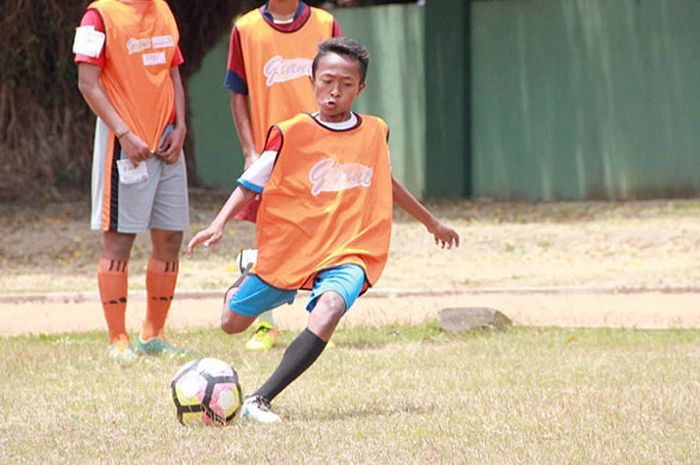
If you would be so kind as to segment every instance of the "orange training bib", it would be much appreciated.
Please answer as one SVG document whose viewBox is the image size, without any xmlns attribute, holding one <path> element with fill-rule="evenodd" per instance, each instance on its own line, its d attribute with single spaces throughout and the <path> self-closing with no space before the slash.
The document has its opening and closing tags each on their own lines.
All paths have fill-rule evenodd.
<svg viewBox="0 0 700 465">
<path fill-rule="evenodd" d="M 307 21 L 300 29 L 289 33 L 277 30 L 267 23 L 258 7 L 243 16 L 235 23 L 240 35 L 244 63 L 251 105 L 251 121 L 254 141 L 257 149 L 261 151 L 269 127 L 292 117 L 302 111 L 312 112 L 317 110 L 317 104 L 308 78 L 311 74 L 311 66 L 319 43 L 332 37 L 334 20 L 331 14 L 321 9 L 311 8 L 311 13 Z"/>
<path fill-rule="evenodd" d="M 324 127 L 308 114 L 300 114 L 278 125 L 282 138 L 282 145 L 270 178 L 265 186 L 258 215 L 257 240 L 259 251 L 255 273 L 268 284 L 284 289 L 310 288 L 313 278 L 318 271 L 343 264 L 356 264 L 364 268 L 369 286 L 373 285 L 379 277 L 387 260 L 391 233 L 392 213 L 392 185 L 387 143 L 388 128 L 380 118 L 359 114 L 359 124 L 355 128 L 339 131 Z"/>
</svg>

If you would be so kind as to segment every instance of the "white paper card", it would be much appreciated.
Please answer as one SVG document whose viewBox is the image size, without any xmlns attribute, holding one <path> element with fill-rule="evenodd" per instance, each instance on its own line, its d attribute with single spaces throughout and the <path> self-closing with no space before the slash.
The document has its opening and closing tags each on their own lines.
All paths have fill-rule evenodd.
<svg viewBox="0 0 700 465">
<path fill-rule="evenodd" d="M 147 53 L 142 55 L 143 62 L 144 66 L 154 66 L 164 64 L 166 63 L 166 57 L 165 52 L 159 52 L 155 53 Z"/>
<path fill-rule="evenodd" d="M 127 185 L 140 183 L 144 183 L 148 181 L 148 174 L 145 162 L 138 163 L 138 166 L 134 166 L 130 159 L 121 159 L 117 161 L 117 165 L 119 173 L 120 182 Z"/>
<path fill-rule="evenodd" d="M 94 58 L 98 58 L 103 48 L 105 40 L 105 34 L 94 29 L 94 26 L 83 26 L 77 27 L 73 45 L 73 53 L 84 55 Z"/>
</svg>

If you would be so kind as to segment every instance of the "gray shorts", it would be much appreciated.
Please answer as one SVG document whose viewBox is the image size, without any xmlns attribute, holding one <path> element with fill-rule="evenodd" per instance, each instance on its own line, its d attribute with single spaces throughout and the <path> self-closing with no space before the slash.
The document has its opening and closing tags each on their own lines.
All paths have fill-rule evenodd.
<svg viewBox="0 0 700 465">
<path fill-rule="evenodd" d="M 92 230 L 111 231 L 123 233 L 139 233 L 149 229 L 157 229 L 173 231 L 186 231 L 189 227 L 189 216 L 187 178 L 184 154 L 182 152 L 176 163 L 169 165 L 156 157 L 152 157 L 145 161 L 148 174 L 148 181 L 136 184 L 124 184 L 120 182 L 116 163 L 118 159 L 126 158 L 115 137 L 104 123 L 98 117 L 96 125 L 92 172 L 92 205 L 91 226 Z M 164 132 L 163 138 L 173 129 L 169 125 Z"/>
</svg>

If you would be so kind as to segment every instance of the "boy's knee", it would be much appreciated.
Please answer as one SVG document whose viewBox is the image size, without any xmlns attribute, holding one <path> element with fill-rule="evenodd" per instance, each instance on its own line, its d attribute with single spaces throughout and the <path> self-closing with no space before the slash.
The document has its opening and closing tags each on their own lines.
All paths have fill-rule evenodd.
<svg viewBox="0 0 700 465">
<path fill-rule="evenodd" d="M 312 313 L 315 313 L 319 323 L 325 326 L 335 326 L 342 317 L 346 311 L 344 298 L 334 292 L 327 292 L 320 297 L 315 309 Z"/>
<path fill-rule="evenodd" d="M 104 235 L 104 240 L 102 253 L 102 257 L 110 259 L 112 258 L 124 260 L 130 259 L 129 258 L 132 246 L 135 238 L 135 234 L 131 234 L 112 232 L 106 232 Z"/>
<path fill-rule="evenodd" d="M 180 231 L 175 231 L 155 230 L 151 230 L 151 236 L 153 248 L 153 252 L 155 256 L 170 260 L 178 257 L 183 238 L 183 233 Z"/>
<path fill-rule="evenodd" d="M 254 317 L 245 317 L 232 312 L 225 305 L 222 312 L 221 323 L 220 327 L 225 334 L 236 334 L 245 331 L 255 319 Z"/>
<path fill-rule="evenodd" d="M 335 315 L 342 316 L 346 310 L 345 306 L 345 302 L 343 298 L 338 294 L 334 292 L 327 292 L 321 296 L 320 300 L 324 301 L 325 306 L 328 308 L 329 313 Z"/>
</svg>

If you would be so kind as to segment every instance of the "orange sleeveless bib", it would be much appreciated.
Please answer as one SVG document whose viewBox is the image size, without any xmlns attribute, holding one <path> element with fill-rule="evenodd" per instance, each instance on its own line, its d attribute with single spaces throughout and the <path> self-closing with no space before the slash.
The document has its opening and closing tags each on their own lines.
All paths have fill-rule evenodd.
<svg viewBox="0 0 700 465">
<path fill-rule="evenodd" d="M 317 44 L 333 36 L 333 18 L 331 14 L 321 9 L 311 8 L 311 13 L 306 23 L 299 29 L 293 32 L 283 32 L 275 29 L 267 23 L 258 8 L 242 16 L 235 24 L 239 32 L 251 107 L 251 121 L 255 145 L 258 150 L 262 150 L 269 127 L 292 117 L 302 111 L 312 112 L 317 110 L 317 104 L 308 78 L 311 74 L 311 64 L 317 52 Z"/>
<path fill-rule="evenodd" d="M 387 259 L 391 233 L 392 213 L 392 186 L 387 144 L 388 129 L 383 120 L 372 116 L 361 115 L 359 127 L 344 131 L 336 131 L 323 127 L 308 114 L 301 114 L 278 125 L 282 136 L 282 145 L 270 178 L 265 186 L 257 221 L 257 242 L 259 250 L 255 273 L 268 284 L 283 289 L 310 289 L 317 271 L 343 264 L 357 264 L 365 270 L 368 285 L 373 285 L 381 274 Z"/>
</svg>

